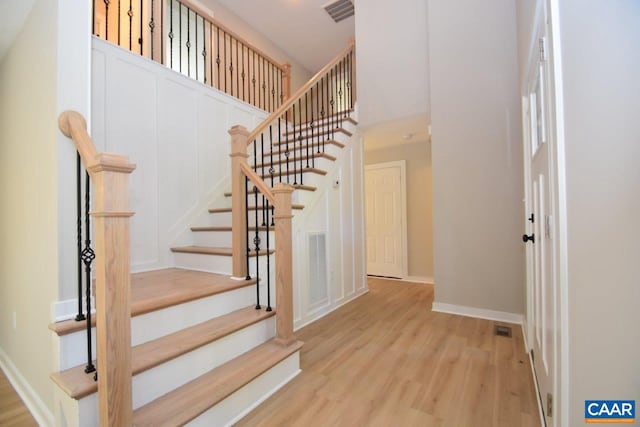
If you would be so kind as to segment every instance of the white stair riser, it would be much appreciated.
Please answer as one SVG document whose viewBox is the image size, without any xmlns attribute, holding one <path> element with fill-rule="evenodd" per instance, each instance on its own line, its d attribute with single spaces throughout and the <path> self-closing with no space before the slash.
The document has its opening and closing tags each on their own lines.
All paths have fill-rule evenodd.
<svg viewBox="0 0 640 427">
<path fill-rule="evenodd" d="M 253 285 L 177 305 L 160 310 L 133 317 L 131 323 L 132 345 L 138 345 L 208 320 L 251 305 L 255 303 L 255 285 Z M 86 331 L 82 330 L 59 337 L 60 355 L 60 371 L 86 363 Z M 94 359 L 96 356 L 96 349 L 95 328 L 92 328 L 92 352 Z"/>
<path fill-rule="evenodd" d="M 317 157 L 319 158 L 309 159 L 309 167 L 314 167 L 325 171 L 332 167 L 335 161 L 322 157 Z M 274 177 L 274 182 L 279 182 L 279 177 L 277 176 L 281 171 L 280 164 L 276 163 L 274 166 L 274 174 L 277 174 Z M 271 185 L 271 181 L 268 170 L 270 165 L 265 165 L 264 173 L 267 177 L 265 180 L 269 186 Z M 286 163 L 282 163 L 282 173 L 286 172 Z M 300 167 L 300 160 L 298 157 L 296 168 Z M 261 176 L 263 174 L 261 166 L 258 172 Z M 289 171 L 293 171 L 293 167 L 290 163 L 289 167 Z M 303 166 L 306 167 L 306 157 L 303 161 Z M 270 158 L 266 157 L 264 162 L 268 162 Z M 274 161 L 277 161 L 277 155 L 274 155 Z M 287 180 L 285 176 L 283 176 L 283 180 Z M 306 156 L 306 149 L 303 154 Z"/>
<path fill-rule="evenodd" d="M 133 408 L 138 408 L 219 366 L 263 343 L 275 336 L 275 318 L 271 317 L 206 345 L 133 377 L 132 385 L 133 389 Z"/>
<path fill-rule="evenodd" d="M 232 231 L 198 231 L 193 233 L 193 244 L 197 246 L 218 247 L 231 247 L 232 239 Z M 259 236 L 261 240 L 261 247 L 266 247 L 266 231 L 259 231 Z M 275 233 L 273 232 L 274 227 L 270 226 L 269 239 L 272 249 L 274 246 Z M 255 231 L 251 231 L 250 239 L 253 239 Z"/>
<path fill-rule="evenodd" d="M 299 362 L 299 352 L 295 352 L 250 382 L 186 425 L 192 427 L 229 426 L 234 424 L 300 373 Z"/>
<path fill-rule="evenodd" d="M 175 265 L 178 268 L 182 268 L 228 275 L 232 275 L 232 256 L 227 256 L 202 254 L 184 253 L 174 253 Z M 255 272 L 255 266 L 256 262 L 255 257 L 250 257 L 249 264 L 249 270 L 252 277 Z M 261 273 L 266 270 L 266 256 L 259 256 L 259 263 Z M 274 260 L 274 255 L 272 252 L 269 259 Z"/>
</svg>

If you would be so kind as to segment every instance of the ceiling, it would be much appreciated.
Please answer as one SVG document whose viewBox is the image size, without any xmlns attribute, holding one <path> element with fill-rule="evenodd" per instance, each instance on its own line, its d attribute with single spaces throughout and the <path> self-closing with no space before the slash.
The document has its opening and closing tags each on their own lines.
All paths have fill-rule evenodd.
<svg viewBox="0 0 640 427">
<path fill-rule="evenodd" d="M 310 71 L 315 73 L 346 47 L 350 39 L 354 37 L 355 32 L 354 27 L 355 20 L 352 16 L 336 24 L 322 7 L 332 0 L 217 0 L 222 4 L 264 35 Z M 207 0 L 201 0 L 202 4 L 207 4 Z"/>
<path fill-rule="evenodd" d="M 35 1 L 36 0 L 0 0 L 0 61 L 8 51 L 18 33 L 19 33 Z"/>
<path fill-rule="evenodd" d="M 415 143 L 427 143 L 430 139 L 429 135 L 428 118 L 426 114 L 420 114 L 400 119 L 384 122 L 368 127 L 364 131 L 364 146 L 365 150 L 373 150 L 396 146 L 404 144 Z"/>
</svg>

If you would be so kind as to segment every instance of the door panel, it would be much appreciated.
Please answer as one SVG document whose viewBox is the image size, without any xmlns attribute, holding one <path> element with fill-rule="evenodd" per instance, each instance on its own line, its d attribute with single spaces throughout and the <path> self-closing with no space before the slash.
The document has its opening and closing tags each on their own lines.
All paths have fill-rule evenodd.
<svg viewBox="0 0 640 427">
<path fill-rule="evenodd" d="M 370 165 L 365 168 L 366 227 L 367 239 L 367 274 L 401 278 L 405 275 L 404 271 L 405 257 L 403 229 L 405 225 L 404 212 L 404 191 L 403 187 L 404 165 L 400 162 L 392 162 L 378 165 Z"/>
</svg>

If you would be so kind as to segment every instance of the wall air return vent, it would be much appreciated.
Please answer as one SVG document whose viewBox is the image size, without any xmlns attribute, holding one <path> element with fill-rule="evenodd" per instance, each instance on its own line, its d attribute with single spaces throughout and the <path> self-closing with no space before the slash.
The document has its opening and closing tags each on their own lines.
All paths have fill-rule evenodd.
<svg viewBox="0 0 640 427">
<path fill-rule="evenodd" d="M 354 15 L 354 6 L 351 0 L 336 0 L 338 1 L 333 1 L 326 4 L 323 7 L 333 20 L 337 23 L 345 19 Z"/>
</svg>

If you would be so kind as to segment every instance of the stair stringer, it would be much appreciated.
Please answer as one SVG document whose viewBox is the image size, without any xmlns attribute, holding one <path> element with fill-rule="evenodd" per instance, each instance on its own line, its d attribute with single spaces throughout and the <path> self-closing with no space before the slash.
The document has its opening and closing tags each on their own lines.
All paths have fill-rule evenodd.
<svg viewBox="0 0 640 427">
<path fill-rule="evenodd" d="M 356 129 L 353 134 L 346 142 L 345 146 L 313 195 L 305 200 L 305 210 L 295 213 L 292 224 L 293 248 L 294 328 L 298 329 L 322 317 L 344 304 L 367 292 L 365 265 L 364 218 L 363 156 L 362 137 Z M 309 233 L 324 233 L 327 237 L 327 279 L 326 300 L 313 303 L 310 299 L 310 288 L 307 237 Z"/>
</svg>

